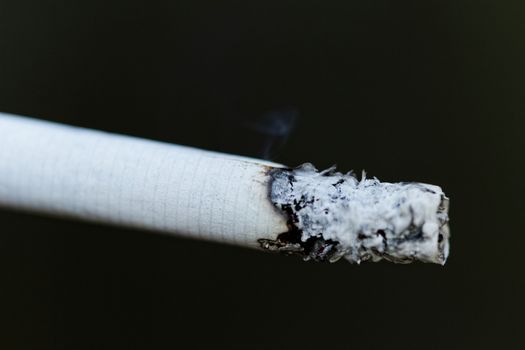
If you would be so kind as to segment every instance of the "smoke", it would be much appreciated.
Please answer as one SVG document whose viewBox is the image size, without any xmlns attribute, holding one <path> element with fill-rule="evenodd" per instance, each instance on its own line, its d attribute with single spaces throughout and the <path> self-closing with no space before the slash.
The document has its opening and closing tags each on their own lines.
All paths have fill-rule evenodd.
<svg viewBox="0 0 525 350">
<path fill-rule="evenodd" d="M 270 160 L 274 160 L 282 151 L 289 140 L 297 125 L 299 118 L 299 112 L 294 106 L 285 106 L 268 110 L 261 113 L 251 113 L 243 112 L 236 115 L 230 115 L 229 118 L 221 120 L 221 127 L 219 131 L 219 143 L 217 148 L 221 151 Z"/>
<path fill-rule="evenodd" d="M 261 115 L 253 121 L 248 121 L 244 123 L 245 128 L 256 135 L 258 135 L 260 139 L 260 147 L 258 157 L 269 160 L 276 156 L 280 150 L 284 147 L 295 127 L 298 119 L 299 114 L 296 108 L 289 106 L 284 108 L 269 111 Z"/>
</svg>

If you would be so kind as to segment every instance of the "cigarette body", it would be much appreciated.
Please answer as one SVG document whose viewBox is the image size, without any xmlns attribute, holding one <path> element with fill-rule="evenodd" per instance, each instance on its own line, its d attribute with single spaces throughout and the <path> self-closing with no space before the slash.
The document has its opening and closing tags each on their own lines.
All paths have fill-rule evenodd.
<svg viewBox="0 0 525 350">
<path fill-rule="evenodd" d="M 357 180 L 353 175 L 336 173 L 332 170 L 320 173 L 310 165 L 292 169 L 276 163 L 108 133 L 0 113 L 0 206 L 45 213 L 91 221 L 138 228 L 274 251 L 299 254 L 306 259 L 334 261 L 343 256 L 352 262 L 385 258 L 397 262 L 417 260 L 444 263 L 448 251 L 447 200 L 439 187 L 419 184 L 383 184 L 375 180 Z"/>
<path fill-rule="evenodd" d="M 264 237 L 271 239 L 286 230 L 286 221 L 268 201 L 268 177 L 266 173 L 272 165 L 261 161 L 125 136 L 90 130 L 4 114 L 0 116 L 0 203 L 5 206 L 117 225 L 135 227 L 205 239 L 258 247 L 257 239 Z"/>
</svg>

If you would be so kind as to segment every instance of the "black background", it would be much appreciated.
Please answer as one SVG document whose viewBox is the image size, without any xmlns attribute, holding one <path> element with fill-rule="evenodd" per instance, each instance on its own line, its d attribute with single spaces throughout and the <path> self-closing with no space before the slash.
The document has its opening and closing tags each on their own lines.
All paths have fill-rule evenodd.
<svg viewBox="0 0 525 350">
<path fill-rule="evenodd" d="M 441 185 L 451 199 L 452 254 L 445 267 L 425 264 L 399 265 L 383 263 L 361 265 L 305 263 L 298 259 L 203 242 L 0 210 L 0 348 L 5 349 L 144 349 L 181 347 L 186 342 L 266 344 L 278 348 L 316 348 L 389 349 L 473 349 L 515 348 L 523 347 L 523 263 L 523 151 L 525 15 L 519 1 L 149 1 L 48 1 L 0 0 L 0 111 L 210 149 L 247 153 L 239 124 L 277 107 L 294 106 L 302 115 L 295 131 L 276 160 L 293 166 L 308 161 L 322 169 L 336 163 L 342 171 L 366 169 L 369 175 L 388 181 L 413 180 Z"/>
</svg>

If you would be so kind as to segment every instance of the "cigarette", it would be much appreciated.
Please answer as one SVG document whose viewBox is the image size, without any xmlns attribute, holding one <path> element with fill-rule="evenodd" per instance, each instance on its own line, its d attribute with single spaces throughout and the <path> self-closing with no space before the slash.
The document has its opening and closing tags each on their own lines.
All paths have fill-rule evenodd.
<svg viewBox="0 0 525 350">
<path fill-rule="evenodd" d="M 305 260 L 334 262 L 342 257 L 353 263 L 384 260 L 399 263 L 418 261 L 445 264 L 449 250 L 448 199 L 439 186 L 412 182 L 388 183 L 362 176 L 360 180 L 351 173 L 338 173 L 334 167 L 320 172 L 311 163 L 294 168 L 272 162 L 104 132 L 0 113 L 0 206 L 10 208 L 182 236 L 301 256 Z"/>
</svg>

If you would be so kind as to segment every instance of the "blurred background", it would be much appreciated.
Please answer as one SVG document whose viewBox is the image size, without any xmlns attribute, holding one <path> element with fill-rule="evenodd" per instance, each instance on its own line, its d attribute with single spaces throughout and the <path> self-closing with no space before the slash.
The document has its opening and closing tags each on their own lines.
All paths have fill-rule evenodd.
<svg viewBox="0 0 525 350">
<path fill-rule="evenodd" d="M 324 264 L 217 244 L 0 210 L 0 348 L 5 349 L 163 349 L 190 343 L 240 343 L 285 348 L 424 349 L 500 349 L 523 347 L 524 271 L 523 195 L 525 14 L 522 1 L 464 1 L 100 1 L 0 0 L 0 111 L 203 148 L 263 157 L 294 166 L 308 161 L 323 169 L 336 163 L 341 171 L 362 170 L 385 181 L 418 181 L 441 185 L 451 199 L 452 252 L 447 265 L 370 263 L 359 266 L 346 263 Z"/>
</svg>

